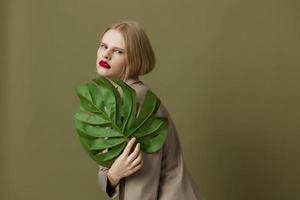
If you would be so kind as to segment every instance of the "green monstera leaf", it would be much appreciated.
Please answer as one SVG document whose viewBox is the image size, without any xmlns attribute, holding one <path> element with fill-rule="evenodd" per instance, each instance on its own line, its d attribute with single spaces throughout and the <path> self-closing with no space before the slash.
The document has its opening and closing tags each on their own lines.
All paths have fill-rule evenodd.
<svg viewBox="0 0 300 200">
<path fill-rule="evenodd" d="M 152 153 L 158 151 L 163 145 L 167 137 L 168 131 L 168 119 L 164 117 L 157 117 L 156 113 L 161 103 L 159 98 L 150 90 L 148 90 L 141 106 L 137 103 L 136 91 L 119 78 L 109 78 L 123 90 L 121 94 L 110 81 L 104 77 L 100 76 L 87 83 L 76 87 L 75 89 L 80 101 L 80 109 L 74 114 L 75 122 L 75 127 L 80 139 L 80 142 L 92 159 L 102 166 L 110 167 L 116 158 L 120 155 L 130 139 L 134 136 L 140 144 L 141 150 L 146 153 Z"/>
</svg>

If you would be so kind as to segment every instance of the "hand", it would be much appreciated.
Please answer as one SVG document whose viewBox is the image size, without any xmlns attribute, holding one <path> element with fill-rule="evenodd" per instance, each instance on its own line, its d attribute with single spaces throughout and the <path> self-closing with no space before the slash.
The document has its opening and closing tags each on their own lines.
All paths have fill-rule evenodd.
<svg viewBox="0 0 300 200">
<path fill-rule="evenodd" d="M 134 150 L 131 154 L 131 150 L 136 140 L 135 138 L 132 138 L 128 143 L 125 148 L 122 154 L 119 155 L 119 156 L 114 162 L 108 171 L 108 177 L 112 186 L 115 187 L 123 177 L 126 177 L 134 173 L 140 169 L 143 165 L 142 153 L 141 152 L 139 143 L 135 146 Z"/>
</svg>

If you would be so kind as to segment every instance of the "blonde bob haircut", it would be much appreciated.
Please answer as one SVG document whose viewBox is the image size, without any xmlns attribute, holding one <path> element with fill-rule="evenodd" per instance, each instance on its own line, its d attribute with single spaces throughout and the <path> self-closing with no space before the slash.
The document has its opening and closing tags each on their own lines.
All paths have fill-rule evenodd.
<svg viewBox="0 0 300 200">
<path fill-rule="evenodd" d="M 154 69 L 155 63 L 155 55 L 153 49 L 151 45 L 148 37 L 146 33 L 136 21 L 123 21 L 121 22 L 112 24 L 103 32 L 105 33 L 109 30 L 113 29 L 119 31 L 123 37 L 125 44 L 125 50 L 126 60 L 127 66 L 125 67 L 121 76 L 122 79 L 125 80 L 129 78 L 138 78 L 139 75 L 143 75 L 148 73 Z"/>
</svg>

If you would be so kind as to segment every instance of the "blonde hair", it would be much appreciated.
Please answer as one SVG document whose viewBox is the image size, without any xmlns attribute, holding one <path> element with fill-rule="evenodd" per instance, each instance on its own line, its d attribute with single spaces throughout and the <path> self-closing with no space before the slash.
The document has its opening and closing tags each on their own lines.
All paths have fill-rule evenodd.
<svg viewBox="0 0 300 200">
<path fill-rule="evenodd" d="M 148 37 L 146 33 L 136 21 L 121 21 L 123 22 L 115 23 L 111 24 L 104 32 L 105 33 L 109 30 L 113 29 L 119 31 L 122 35 L 124 39 L 125 43 L 126 59 L 127 66 L 125 67 L 121 77 L 124 79 L 132 78 L 136 78 L 140 75 L 146 74 L 153 70 L 155 65 L 155 55 L 152 47 Z"/>
</svg>

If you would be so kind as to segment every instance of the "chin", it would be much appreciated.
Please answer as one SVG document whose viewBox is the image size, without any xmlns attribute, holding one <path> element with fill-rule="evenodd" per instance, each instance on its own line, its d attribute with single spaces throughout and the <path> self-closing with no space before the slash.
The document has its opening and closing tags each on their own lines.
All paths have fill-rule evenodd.
<svg viewBox="0 0 300 200">
<path fill-rule="evenodd" d="M 107 71 L 102 70 L 97 67 L 97 74 L 101 76 L 108 77 L 109 76 L 109 72 Z"/>
</svg>

